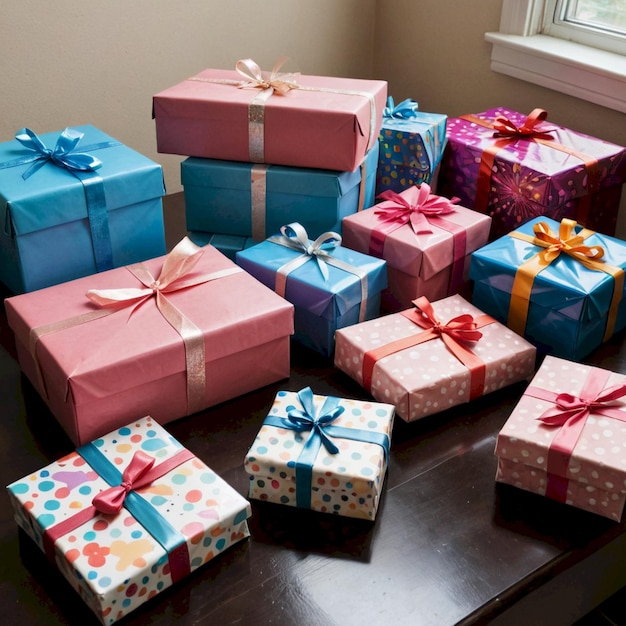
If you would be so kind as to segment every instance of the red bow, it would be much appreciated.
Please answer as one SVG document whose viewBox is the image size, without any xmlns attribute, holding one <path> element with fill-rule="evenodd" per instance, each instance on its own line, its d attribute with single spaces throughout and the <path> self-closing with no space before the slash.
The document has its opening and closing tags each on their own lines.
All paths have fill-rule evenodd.
<svg viewBox="0 0 626 626">
<path fill-rule="evenodd" d="M 518 127 L 506 117 L 502 116 L 498 117 L 492 125 L 495 130 L 494 137 L 525 138 L 539 138 L 549 140 L 555 139 L 550 133 L 554 130 L 540 130 L 536 128 L 537 124 L 545 120 L 548 114 L 546 110 L 536 108 L 530 113 L 522 124 Z"/>
<path fill-rule="evenodd" d="M 463 314 L 451 319 L 446 324 L 442 323 L 436 316 L 432 305 L 426 297 L 423 296 L 414 301 L 415 306 L 414 313 L 410 319 L 422 327 L 440 336 L 452 352 L 456 354 L 458 341 L 478 341 L 482 336 L 482 332 L 476 329 L 479 327 L 473 317 L 469 314 Z M 454 343 L 453 345 L 446 339 L 448 336 Z"/>
</svg>

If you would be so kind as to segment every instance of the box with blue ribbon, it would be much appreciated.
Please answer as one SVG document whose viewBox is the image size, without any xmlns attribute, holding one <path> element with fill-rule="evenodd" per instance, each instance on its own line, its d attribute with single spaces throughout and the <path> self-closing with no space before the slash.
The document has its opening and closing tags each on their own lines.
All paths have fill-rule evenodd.
<svg viewBox="0 0 626 626">
<path fill-rule="evenodd" d="M 311 510 L 361 519 L 375 520 L 388 464 L 395 408 L 388 404 L 317 395 L 308 387 L 296 392 L 282 391 L 277 394 L 271 409 L 245 459 L 245 469 L 250 476 L 249 491 L 250 498 Z"/>
</svg>

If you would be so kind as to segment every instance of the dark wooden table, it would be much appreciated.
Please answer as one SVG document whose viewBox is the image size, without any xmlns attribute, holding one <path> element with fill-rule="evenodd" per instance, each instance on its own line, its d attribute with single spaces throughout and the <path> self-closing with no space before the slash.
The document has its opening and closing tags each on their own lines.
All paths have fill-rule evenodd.
<svg viewBox="0 0 626 626">
<path fill-rule="evenodd" d="M 120 624 L 220 625 L 224 624 L 342 626 L 401 624 L 431 625 L 468 624 L 570 624 L 626 583 L 626 537 L 623 525 L 495 482 L 496 460 L 493 454 L 496 436 L 525 387 L 522 383 L 412 424 L 396 419 L 385 491 L 376 521 L 372 523 L 252 501 L 251 536 L 124 619 Z M 248 480 L 242 462 L 278 389 L 297 390 L 308 385 L 317 393 L 368 399 L 363 390 L 322 356 L 293 346 L 291 378 L 168 425 L 168 430 L 245 496 Z M 6 624 L 27 626 L 65 624 L 87 626 L 99 623 L 66 582 L 14 523 L 7 495 L 3 492 L 0 510 L 0 607 Z M 5 485 L 73 450 L 73 446 L 20 371 L 6 319 L 0 315 L 0 472 Z M 626 374 L 626 348 L 622 332 L 585 360 Z M 167 233 L 176 239 L 180 227 L 180 198 L 165 207 L 178 226 Z"/>
</svg>

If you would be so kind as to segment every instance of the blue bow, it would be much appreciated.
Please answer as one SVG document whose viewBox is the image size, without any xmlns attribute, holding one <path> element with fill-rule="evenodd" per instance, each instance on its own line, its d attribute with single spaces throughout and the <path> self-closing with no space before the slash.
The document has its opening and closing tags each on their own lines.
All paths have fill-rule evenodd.
<svg viewBox="0 0 626 626">
<path fill-rule="evenodd" d="M 415 100 L 409 99 L 404 100 L 395 107 L 393 98 L 389 95 L 387 105 L 383 110 L 383 117 L 390 118 L 408 119 L 417 117 L 417 112 L 418 104 Z"/>
</svg>

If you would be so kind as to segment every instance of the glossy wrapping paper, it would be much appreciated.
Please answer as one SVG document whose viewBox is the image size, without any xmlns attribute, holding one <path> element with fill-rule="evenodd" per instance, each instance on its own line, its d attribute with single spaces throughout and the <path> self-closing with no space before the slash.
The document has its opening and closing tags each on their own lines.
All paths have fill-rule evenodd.
<svg viewBox="0 0 626 626">
<path fill-rule="evenodd" d="M 336 453 L 330 452 L 321 444 L 309 468 L 310 478 L 295 478 L 300 471 L 299 464 L 304 462 L 305 449 L 312 435 L 310 430 L 299 432 L 282 425 L 292 409 L 302 409 L 297 392 L 281 391 L 276 396 L 267 419 L 261 427 L 246 456 L 245 469 L 250 476 L 249 497 L 288 506 L 309 508 L 315 511 L 356 518 L 375 520 L 388 464 L 386 447 L 380 443 L 386 440 L 388 449 L 391 441 L 394 413 L 394 406 L 388 404 L 340 398 L 339 404 L 344 410 L 329 426 L 328 432 L 332 442 L 338 449 Z M 321 416 L 326 396 L 312 395 L 316 412 Z M 334 434 L 333 428 L 348 429 L 346 433 Z M 299 488 L 307 494 L 298 493 Z"/>
<path fill-rule="evenodd" d="M 380 349 L 393 342 L 418 335 L 424 330 L 401 313 L 394 313 L 338 330 L 336 336 L 335 365 L 371 393 L 375 399 L 393 404 L 398 415 L 408 423 L 470 401 L 473 386 L 471 370 L 454 355 L 439 337 L 377 359 L 371 372 L 371 385 L 365 385 L 364 366 L 367 353 Z M 536 353 L 535 347 L 495 320 L 480 327 L 482 337 L 471 345 L 471 350 L 484 366 L 484 384 L 479 391 L 480 396 L 531 377 L 534 373 Z M 440 322 L 447 323 L 458 316 L 468 314 L 476 319 L 484 313 L 457 294 L 431 304 Z"/>
<path fill-rule="evenodd" d="M 257 149 L 251 143 L 254 133 L 249 130 L 249 112 L 261 89 L 239 87 L 247 80 L 235 70 L 208 69 L 153 96 L 153 106 L 158 152 L 189 156 L 300 167 L 352 171 L 358 167 L 367 152 L 377 141 L 387 94 L 387 85 L 385 81 L 292 74 L 292 81 L 300 86 L 280 96 L 276 91 L 261 104 L 262 110 L 257 117 L 262 119 L 263 150 L 261 155 L 256 155 Z"/>
<path fill-rule="evenodd" d="M 498 435 L 495 451 L 498 461 L 496 480 L 618 521 L 621 519 L 626 496 L 626 471 L 623 452 L 626 440 L 626 403 L 623 395 L 608 402 L 612 415 L 593 408 L 582 419 L 580 433 L 573 446 L 567 446 L 564 467 L 554 473 L 548 469 L 549 458 L 557 436 L 565 426 L 546 423 L 538 419 L 546 412 L 558 413 L 559 404 L 555 400 L 538 397 L 533 388 L 544 390 L 555 396 L 562 393 L 578 398 L 590 375 L 601 373 L 607 379 L 599 386 L 605 392 L 617 386 L 624 386 L 626 379 L 623 375 L 548 355 Z"/>
<path fill-rule="evenodd" d="M 373 205 L 374 201 L 378 148 L 375 144 L 356 170 L 349 172 L 246 163 L 213 159 L 188 158 L 181 163 L 181 179 L 184 191 L 186 222 L 188 230 L 251 237 L 256 241 L 261 241 L 278 231 L 282 225 L 295 221 L 299 221 L 313 238 L 326 231 L 340 231 L 342 218 Z"/>
<path fill-rule="evenodd" d="M 93 239 L 88 218 L 88 208 L 94 201 L 89 199 L 96 184 L 102 195 L 106 223 L 103 237 L 111 251 L 111 263 L 106 269 L 140 261 L 166 253 L 162 205 L 162 197 L 165 193 L 161 166 L 90 125 L 74 127 L 71 131 L 84 134 L 73 151 L 88 154 L 100 161 L 101 165 L 93 171 L 76 171 L 48 162 L 32 172 L 33 162 L 9 167 L 5 165 L 34 154 L 17 140 L 0 143 L 0 280 L 14 293 L 28 292 L 100 271 L 94 251 L 102 243 Z M 43 133 L 39 138 L 47 148 L 53 151 L 62 132 Z"/>
<path fill-rule="evenodd" d="M 614 296 L 619 303 L 612 334 L 626 326 L 626 305 L 623 288 L 613 296 L 616 280 L 609 273 L 589 269 L 566 254 L 562 254 L 534 277 L 523 335 L 542 352 L 579 361 L 603 343 L 606 337 L 608 315 Z M 470 264 L 470 278 L 474 283 L 472 300 L 474 304 L 503 323 L 508 323 L 513 282 L 520 265 L 543 249 L 532 243 L 506 235 L 473 252 Z M 623 241 L 595 232 L 582 243 L 587 246 L 600 246 L 604 250 L 603 263 L 623 271 L 626 267 L 626 245 Z M 530 236 L 535 224 L 546 223 L 554 233 L 559 233 L 559 223 L 546 218 L 536 218 L 515 230 Z"/>
<path fill-rule="evenodd" d="M 614 234 L 622 185 L 626 180 L 626 148 L 560 126 L 550 121 L 549 114 L 547 119 L 537 125 L 537 129 L 548 130 L 553 139 L 542 143 L 524 138 L 509 142 L 496 153 L 488 194 L 487 209 L 482 209 L 494 218 L 493 231 L 494 238 L 516 228 L 526 221 L 538 216 L 546 216 L 556 220 L 566 217 L 576 219 L 589 228 L 608 234 Z M 447 126 L 447 144 L 439 175 L 440 194 L 459 196 L 463 205 L 476 209 L 477 182 L 482 152 L 496 142 L 493 129 L 459 117 L 449 119 Z M 518 126 L 524 123 L 527 115 L 505 108 L 493 108 L 475 115 L 491 124 L 500 116 L 504 116 Z M 593 188 L 588 187 L 590 178 L 585 162 L 596 161 Z M 572 150 L 583 156 L 578 157 L 550 146 L 551 142 Z"/>
<path fill-rule="evenodd" d="M 187 453 L 181 463 L 128 494 L 121 509 L 115 513 L 94 512 L 74 528 L 62 533 L 50 546 L 44 539 L 45 533 L 89 509 L 95 496 L 120 483 L 122 474 L 138 451 L 154 461 L 154 467 L 188 451 L 152 418 L 144 417 L 91 442 L 53 463 L 9 485 L 8 490 L 17 523 L 50 558 L 103 624 L 112 624 L 179 580 L 248 536 L 247 518 L 251 515 L 250 504 L 197 457 Z M 170 559 L 174 553 L 182 560 L 174 566 Z"/>
<path fill-rule="evenodd" d="M 192 413 L 187 386 L 198 374 L 191 375 L 185 358 L 197 359 L 198 345 L 186 352 L 183 338 L 160 312 L 153 297 L 136 307 L 129 306 L 104 317 L 42 335 L 33 350 L 29 343 L 33 330 L 74 319 L 78 316 L 100 310 L 85 296 L 88 290 L 140 289 L 142 285 L 134 274 L 124 267 L 5 300 L 8 320 L 16 336 L 20 366 L 48 404 L 49 408 L 75 443 L 83 443 L 128 422 L 138 415 L 150 415 L 162 424 Z M 213 247 L 206 245 L 190 277 L 226 272 L 226 276 L 168 293 L 167 298 L 197 330 L 196 338 L 204 349 L 204 369 L 200 363 L 194 363 L 206 377 L 205 387 L 195 399 L 194 407 L 199 410 L 290 376 L 289 339 L 293 329 L 293 306 L 243 271 Z M 166 256 L 145 262 L 154 277 L 159 277 Z M 43 388 L 39 381 L 37 363 L 43 379 Z"/>
</svg>

